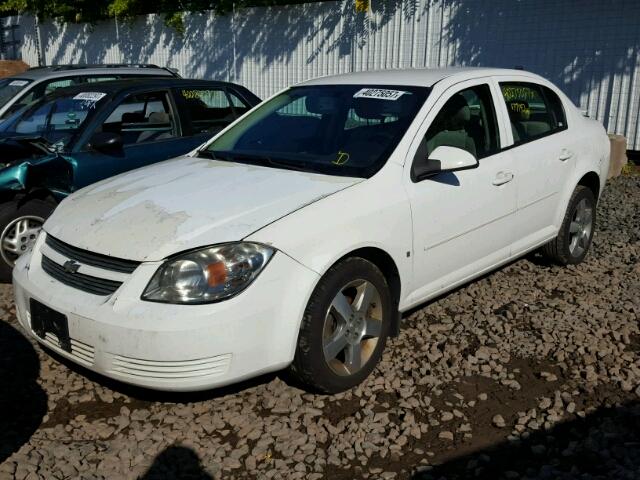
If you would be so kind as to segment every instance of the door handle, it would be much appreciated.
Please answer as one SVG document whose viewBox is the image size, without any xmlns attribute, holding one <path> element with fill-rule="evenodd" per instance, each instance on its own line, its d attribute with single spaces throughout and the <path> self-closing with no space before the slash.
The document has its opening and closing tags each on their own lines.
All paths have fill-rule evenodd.
<svg viewBox="0 0 640 480">
<path fill-rule="evenodd" d="M 511 172 L 502 172 L 502 171 L 497 173 L 492 183 L 493 185 L 498 186 L 505 184 L 513 180 L 514 176 L 515 175 Z"/>
<path fill-rule="evenodd" d="M 573 156 L 573 153 L 567 149 L 564 149 L 564 147 L 561 151 L 559 156 L 558 159 L 563 162 L 569 159 Z"/>
</svg>

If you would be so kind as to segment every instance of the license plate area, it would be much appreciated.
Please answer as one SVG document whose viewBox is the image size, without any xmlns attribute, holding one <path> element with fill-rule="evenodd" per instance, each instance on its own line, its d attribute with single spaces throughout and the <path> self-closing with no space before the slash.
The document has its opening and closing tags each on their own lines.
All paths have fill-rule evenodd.
<svg viewBox="0 0 640 480">
<path fill-rule="evenodd" d="M 56 336 L 59 342 L 60 347 L 71 354 L 71 344 L 69 334 L 67 316 L 50 308 L 33 299 L 30 299 L 31 328 L 38 337 L 44 340 L 47 332 Z"/>
</svg>

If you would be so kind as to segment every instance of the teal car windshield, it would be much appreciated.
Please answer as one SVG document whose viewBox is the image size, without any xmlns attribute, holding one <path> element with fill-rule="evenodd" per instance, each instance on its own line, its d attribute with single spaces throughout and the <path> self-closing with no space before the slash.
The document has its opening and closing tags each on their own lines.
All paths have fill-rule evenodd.
<svg viewBox="0 0 640 480">
<path fill-rule="evenodd" d="M 28 136 L 37 136 L 42 137 L 50 143 L 65 147 L 91 116 L 96 109 L 97 104 L 104 101 L 107 95 L 101 92 L 80 92 L 67 95 L 46 98 L 31 105 L 10 125 L 3 129 L 5 133 Z"/>
<path fill-rule="evenodd" d="M 211 143 L 200 155 L 220 160 L 257 164 L 271 167 L 299 170 L 343 176 L 370 177 L 382 167 L 405 133 L 428 96 L 429 89 L 424 87 L 404 86 L 346 85 L 295 86 L 259 106 Z"/>
<path fill-rule="evenodd" d="M 8 78 L 0 80 L 0 107 L 2 107 L 14 97 L 23 90 L 31 83 L 31 80 L 26 79 L 12 78 Z"/>
</svg>

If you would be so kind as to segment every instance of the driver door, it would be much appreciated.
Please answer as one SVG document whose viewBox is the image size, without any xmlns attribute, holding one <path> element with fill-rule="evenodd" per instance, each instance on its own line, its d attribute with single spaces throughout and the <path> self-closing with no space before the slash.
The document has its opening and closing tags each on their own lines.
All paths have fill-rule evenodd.
<svg viewBox="0 0 640 480">
<path fill-rule="evenodd" d="M 410 302 L 414 304 L 432 297 L 485 271 L 507 260 L 514 237 L 517 180 L 514 175 L 513 159 L 509 150 L 501 150 L 505 138 L 504 123 L 495 107 L 496 87 L 488 78 L 456 84 L 442 96 L 431 111 L 413 143 L 414 158 L 407 158 L 407 166 L 421 156 L 427 157 L 436 148 L 443 145 L 461 148 L 473 154 L 479 161 L 478 168 L 453 172 L 443 172 L 419 181 L 408 180 L 408 193 L 412 210 L 413 228 L 414 282 Z"/>
<path fill-rule="evenodd" d="M 102 152 L 86 147 L 73 156 L 77 159 L 73 185 L 75 190 L 100 180 L 117 174 L 184 154 L 199 145 L 198 140 L 191 137 L 183 137 L 176 109 L 168 91 L 152 91 L 126 96 L 86 138 L 91 138 L 91 134 L 99 132 L 109 132 L 118 134 L 122 139 L 123 147 L 120 151 Z"/>
</svg>

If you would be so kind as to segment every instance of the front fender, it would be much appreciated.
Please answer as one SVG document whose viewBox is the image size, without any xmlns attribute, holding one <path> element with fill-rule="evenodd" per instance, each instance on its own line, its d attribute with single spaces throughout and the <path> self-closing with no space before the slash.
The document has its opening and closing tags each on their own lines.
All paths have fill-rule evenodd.
<svg viewBox="0 0 640 480">
<path fill-rule="evenodd" d="M 51 154 L 39 158 L 27 160 L 13 164 L 0 170 L 0 195 L 5 197 L 20 192 L 26 192 L 35 189 L 42 189 L 64 193 L 72 191 L 73 171 L 73 158 L 58 154 Z"/>
</svg>

